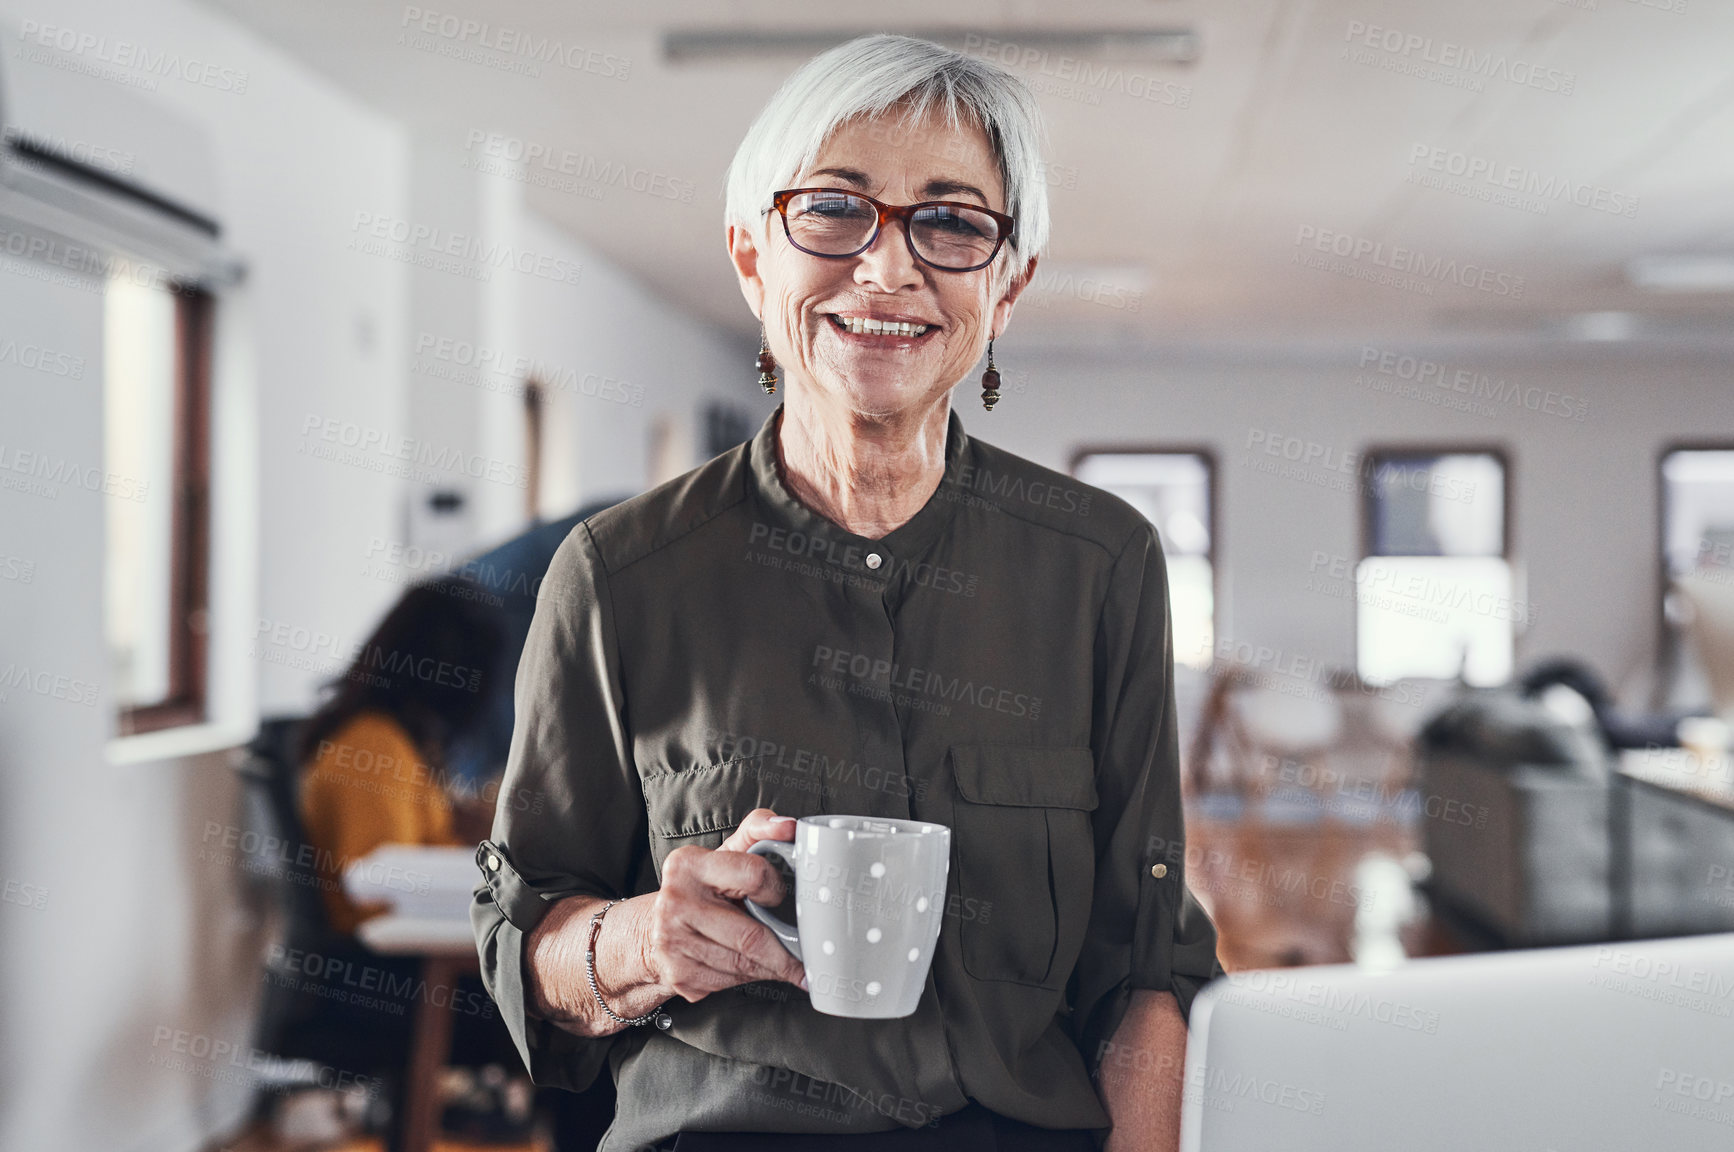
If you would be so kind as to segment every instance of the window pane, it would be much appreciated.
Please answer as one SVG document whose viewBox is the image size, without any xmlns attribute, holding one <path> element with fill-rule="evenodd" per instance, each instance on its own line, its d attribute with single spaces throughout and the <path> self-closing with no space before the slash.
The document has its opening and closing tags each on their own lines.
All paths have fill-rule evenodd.
<svg viewBox="0 0 1734 1152">
<path fill-rule="evenodd" d="M 139 499 L 112 497 L 106 500 L 105 606 L 115 704 L 123 708 L 160 702 L 170 695 L 170 615 L 173 542 L 172 512 L 176 358 L 176 301 L 170 293 L 119 274 L 108 282 L 105 300 L 104 363 L 104 448 L 108 473 L 136 480 Z"/>
<path fill-rule="evenodd" d="M 1371 455 L 1368 489 L 1371 554 L 1357 566 L 1357 671 L 1364 680 L 1382 685 L 1403 678 L 1463 679 L 1479 687 L 1508 681 L 1513 668 L 1515 623 L 1528 620 L 1528 606 L 1512 601 L 1512 572 L 1505 558 L 1504 467 L 1498 457 L 1488 452 Z"/>
<path fill-rule="evenodd" d="M 1099 453 L 1082 458 L 1075 473 L 1081 481 L 1112 492 L 1134 506 L 1157 526 L 1167 556 L 1209 556 L 1212 548 L 1209 533 L 1209 468 L 1203 457 L 1193 453 Z"/>
<path fill-rule="evenodd" d="M 1124 453 L 1093 453 L 1080 459 L 1074 473 L 1080 480 L 1123 498 L 1156 525 L 1166 558 L 1172 619 L 1175 663 L 1202 669 L 1210 667 L 1214 645 L 1214 583 L 1210 531 L 1210 471 L 1207 459 L 1196 453 Z"/>
<path fill-rule="evenodd" d="M 1504 514 L 1503 465 L 1489 453 L 1376 458 L 1371 474 L 1372 554 L 1383 556 L 1501 556 L 1504 550 Z"/>
<path fill-rule="evenodd" d="M 1513 668 L 1513 623 L 1526 616 L 1527 606 L 1513 601 L 1511 570 L 1505 560 L 1494 557 L 1368 557 L 1357 566 L 1357 667 L 1361 678 L 1382 685 L 1406 677 L 1452 679 L 1461 672 L 1468 683 L 1478 686 L 1498 685 L 1508 680 Z"/>
<path fill-rule="evenodd" d="M 1662 465 L 1667 521 L 1664 528 L 1668 569 L 1671 575 L 1681 575 L 1697 568 L 1734 569 L 1734 451 L 1681 450 L 1667 454 Z"/>
<path fill-rule="evenodd" d="M 1173 630 L 1172 643 L 1175 662 L 1202 670 L 1211 667 L 1214 648 L 1214 610 L 1213 565 L 1206 556 L 1166 556 Z"/>
</svg>

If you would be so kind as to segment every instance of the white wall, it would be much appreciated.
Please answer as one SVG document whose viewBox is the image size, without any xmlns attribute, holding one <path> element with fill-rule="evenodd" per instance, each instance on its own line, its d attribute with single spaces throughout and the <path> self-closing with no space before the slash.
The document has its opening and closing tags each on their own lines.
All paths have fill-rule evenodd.
<svg viewBox="0 0 1734 1152">
<path fill-rule="evenodd" d="M 195 1148 L 236 1122 L 248 1102 L 246 1077 L 222 1060 L 171 1068 L 160 1029 L 247 1049 L 262 927 L 247 910 L 233 863 L 201 859 L 207 823 L 232 824 L 236 789 L 224 747 L 253 726 L 257 698 L 302 698 L 308 673 L 254 660 L 247 652 L 256 616 L 364 623 L 390 593 L 373 582 L 320 576 L 308 539 L 342 542 L 388 531 L 400 513 L 396 484 L 296 456 L 292 440 L 261 435 L 260 426 L 298 428 L 304 412 L 329 412 L 391 429 L 402 420 L 400 338 L 408 303 L 402 267 L 350 259 L 343 245 L 357 203 L 396 204 L 405 183 L 401 133 L 271 49 L 189 3 L 0 5 L 9 116 L 22 127 L 124 157 L 128 175 L 217 216 L 251 274 L 221 298 L 214 391 L 215 465 L 212 722 L 205 732 L 114 742 L 107 688 L 86 708 L 15 689 L 0 707 L 0 808 L 6 821 L 0 875 L 48 889 L 44 908 L 5 903 L 0 983 L 7 1023 L 0 1046 L 0 1146 L 102 1150 Z M 36 563 L 33 581 L 0 587 L 7 662 L 103 684 L 107 676 L 101 612 L 103 497 L 67 489 L 53 499 L 0 491 L 6 549 Z M 10 445 L 102 468 L 100 292 L 45 285 L 40 268 L 15 264 L 0 273 L 0 338 L 26 338 L 84 357 L 84 379 L 70 383 L 0 366 L 0 424 Z M 99 58 L 121 40 L 181 54 L 246 77 L 245 91 L 144 74 Z M 110 48 L 62 51 L 35 44 L 27 20 L 104 38 Z M 363 317 L 379 337 L 366 346 L 356 336 Z"/>
<path fill-rule="evenodd" d="M 495 474 L 515 480 L 525 459 L 522 391 L 527 376 L 541 380 L 546 400 L 542 514 L 555 519 L 596 498 L 634 492 L 651 482 L 648 448 L 656 419 L 689 425 L 706 399 L 737 397 L 758 410 L 748 349 L 672 307 L 630 274 L 525 207 L 525 182 L 465 165 L 474 156 L 443 141 L 420 139 L 414 144 L 414 224 L 475 235 L 483 252 L 497 245 L 540 272 L 464 264 L 413 269 L 413 321 L 405 342 L 415 434 L 441 446 L 458 445 L 502 466 Z M 460 522 L 440 529 L 419 517 L 410 527 L 410 542 L 451 552 L 489 545 L 522 529 L 526 494 L 512 483 L 447 474 L 440 483 L 467 495 L 469 507 Z M 413 493 L 419 499 L 433 489 L 425 484 Z"/>
<path fill-rule="evenodd" d="M 189 756 L 146 766 L 111 762 L 105 751 L 113 726 L 101 617 L 105 496 L 75 483 L 0 489 L 1 551 L 0 634 L 7 638 L 0 664 L 0 884 L 0 985 L 6 1023 L 0 1047 L 0 1147 L 106 1148 L 187 1147 L 214 1123 L 227 1125 L 244 1102 L 240 1084 L 206 1081 L 151 1063 L 168 1050 L 151 1042 L 161 1027 L 245 1041 L 256 970 L 246 949 L 255 932 L 236 896 L 233 872 L 192 867 L 204 818 L 227 820 L 234 793 L 232 772 L 215 756 Z M 69 463 L 96 486 L 102 481 L 102 295 L 94 277 L 65 284 L 39 279 L 45 268 L 13 262 L 0 269 L 0 339 L 54 350 L 82 360 L 76 379 L 40 374 L 9 361 L 0 371 L 0 426 L 5 428 L 6 479 L 30 485 L 26 452 L 59 473 Z"/>
<path fill-rule="evenodd" d="M 101 495 L 59 484 L 38 495 L 0 488 L 7 571 L 30 573 L 0 587 L 0 633 L 7 637 L 0 665 L 11 688 L 0 685 L 0 875 L 11 898 L 0 905 L 0 981 L 7 990 L 5 1041 L 0 1050 L 0 1144 L 28 1147 L 27 1132 L 45 1140 L 51 1132 L 26 1118 L 25 1109 L 65 1114 L 76 1086 L 89 1084 L 89 1038 L 54 1028 L 58 1018 L 115 1011 L 111 989 L 128 985 L 110 971 L 113 941 L 104 930 L 113 905 L 90 893 L 106 880 L 94 837 L 112 836 L 121 818 L 103 759 L 107 707 L 105 653 L 100 618 L 102 529 Z M 92 356 L 101 332 L 101 299 L 92 280 L 71 288 L 20 276 L 13 264 L 0 274 L 2 340 L 24 340 L 85 358 L 83 379 L 72 382 L 0 367 L 0 406 L 7 485 L 30 481 L 14 472 L 20 451 L 101 468 L 100 360 Z M 63 678 L 58 699 L 53 679 L 31 686 L 14 682 L 23 671 Z M 85 986 L 97 989 L 93 1004 L 67 1005 L 64 1001 Z"/>
<path fill-rule="evenodd" d="M 652 423 L 659 415 L 678 424 L 694 420 L 706 399 L 734 404 L 761 419 L 775 404 L 757 388 L 752 347 L 692 319 L 644 287 L 639 281 L 539 218 L 527 217 L 527 235 L 535 249 L 564 253 L 584 264 L 585 274 L 575 293 L 565 294 L 544 286 L 524 296 L 519 330 L 526 355 L 554 369 L 550 422 L 571 437 L 564 497 L 544 510 L 558 516 L 585 502 L 620 494 L 624 477 L 650 478 Z M 688 429 L 695 451 L 702 453 L 702 429 Z"/>
<path fill-rule="evenodd" d="M 1472 399 L 1429 382 L 1419 385 L 1362 365 L 1363 345 L 1328 353 L 1229 355 L 1064 352 L 1020 349 L 1015 325 L 995 353 L 1006 380 L 1005 397 L 990 415 L 967 383 L 955 397 L 971 433 L 1061 469 L 1083 445 L 1207 445 L 1217 463 L 1218 635 L 1350 669 L 1354 664 L 1354 603 L 1306 589 L 1316 552 L 1358 559 L 1362 552 L 1359 498 L 1324 483 L 1353 478 L 1315 465 L 1311 482 L 1254 471 L 1254 461 L 1285 462 L 1266 454 L 1263 445 L 1287 437 L 1337 455 L 1408 445 L 1497 446 L 1510 461 L 1512 554 L 1535 611 L 1534 625 L 1517 642 L 1517 666 L 1557 653 L 1585 657 L 1614 686 L 1639 691 L 1654 660 L 1658 620 L 1658 464 L 1663 447 L 1683 440 L 1734 439 L 1734 355 L 1643 346 L 1558 344 L 1526 350 L 1375 348 L 1417 354 L 1446 365 L 1449 379 L 1462 369 L 1562 413 L 1589 404 L 1582 420 L 1528 409 L 1520 401 L 1478 401 L 1487 411 L 1456 411 L 1436 401 Z M 1395 385 L 1420 395 L 1377 390 Z"/>
</svg>

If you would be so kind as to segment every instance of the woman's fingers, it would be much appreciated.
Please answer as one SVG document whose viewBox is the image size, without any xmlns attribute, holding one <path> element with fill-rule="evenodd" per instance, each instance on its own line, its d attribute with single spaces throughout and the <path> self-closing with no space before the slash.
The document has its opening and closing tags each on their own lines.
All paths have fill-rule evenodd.
<svg viewBox="0 0 1734 1152">
<path fill-rule="evenodd" d="M 794 817 L 779 816 L 770 808 L 761 808 L 750 811 L 731 836 L 721 845 L 719 851 L 745 852 L 755 843 L 761 840 L 793 841 L 797 822 Z"/>
<path fill-rule="evenodd" d="M 751 899 L 763 905 L 774 906 L 781 903 L 786 893 L 786 886 L 774 865 L 765 858 L 743 852 L 706 851 L 698 848 L 683 848 L 671 853 L 664 861 L 662 882 L 664 888 L 690 889 L 704 892 L 724 900 Z"/>
<path fill-rule="evenodd" d="M 667 946 L 667 983 L 685 998 L 695 1000 L 716 991 L 754 981 L 771 980 L 800 981 L 799 964 L 792 980 L 788 969 L 793 959 L 768 932 L 749 921 L 750 927 L 759 928 L 767 940 L 739 948 L 720 943 L 706 933 L 713 932 L 726 936 L 730 929 L 717 925 L 701 926 L 687 925 L 687 930 L 675 933 Z"/>
<path fill-rule="evenodd" d="M 662 982 L 690 1000 L 717 990 L 756 980 L 782 980 L 798 984 L 803 976 L 801 966 L 767 929 L 728 904 L 697 900 L 671 900 L 667 910 L 652 929 Z"/>
<path fill-rule="evenodd" d="M 743 980 L 779 980 L 800 984 L 804 976 L 804 967 L 782 944 L 770 929 L 729 905 L 697 908 L 688 922 L 693 932 L 739 958 L 737 970 Z"/>
<path fill-rule="evenodd" d="M 786 888 L 770 861 L 741 852 L 706 851 L 695 847 L 676 850 L 664 860 L 662 889 L 657 900 L 653 928 L 654 946 L 661 960 L 663 981 L 688 998 L 755 980 L 781 980 L 799 984 L 805 975 L 802 967 L 771 931 L 742 911 L 733 901 L 747 898 L 769 907 L 781 903 Z"/>
<path fill-rule="evenodd" d="M 688 1001 L 695 1002 L 711 993 L 740 983 L 744 979 L 733 972 L 734 961 L 725 956 L 719 947 L 689 932 L 676 932 L 672 938 L 657 945 L 662 970 L 661 979 L 663 985 Z"/>
</svg>

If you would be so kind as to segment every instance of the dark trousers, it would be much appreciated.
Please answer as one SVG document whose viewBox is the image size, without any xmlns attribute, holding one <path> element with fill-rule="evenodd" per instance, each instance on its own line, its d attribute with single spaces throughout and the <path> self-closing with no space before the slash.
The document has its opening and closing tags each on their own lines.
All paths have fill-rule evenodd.
<svg viewBox="0 0 1734 1152">
<path fill-rule="evenodd" d="M 838 1135 L 789 1133 L 682 1132 L 674 1143 L 672 1152 L 1096 1152 L 1097 1143 L 1092 1130 L 1059 1130 L 1038 1128 L 998 1115 L 973 1102 L 964 1109 L 941 1118 L 935 1125 L 873 1133 Z"/>
</svg>

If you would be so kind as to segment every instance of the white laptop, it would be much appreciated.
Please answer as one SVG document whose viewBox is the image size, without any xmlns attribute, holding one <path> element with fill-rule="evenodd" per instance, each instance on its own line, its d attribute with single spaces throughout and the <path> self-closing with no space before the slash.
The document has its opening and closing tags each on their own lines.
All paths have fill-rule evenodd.
<svg viewBox="0 0 1734 1152">
<path fill-rule="evenodd" d="M 1734 934 L 1410 961 L 1384 974 L 1343 966 L 1237 973 L 1204 989 L 1193 1006 L 1183 1105 L 1181 1152 L 1729 1152 L 1734 1149 Z"/>
</svg>

